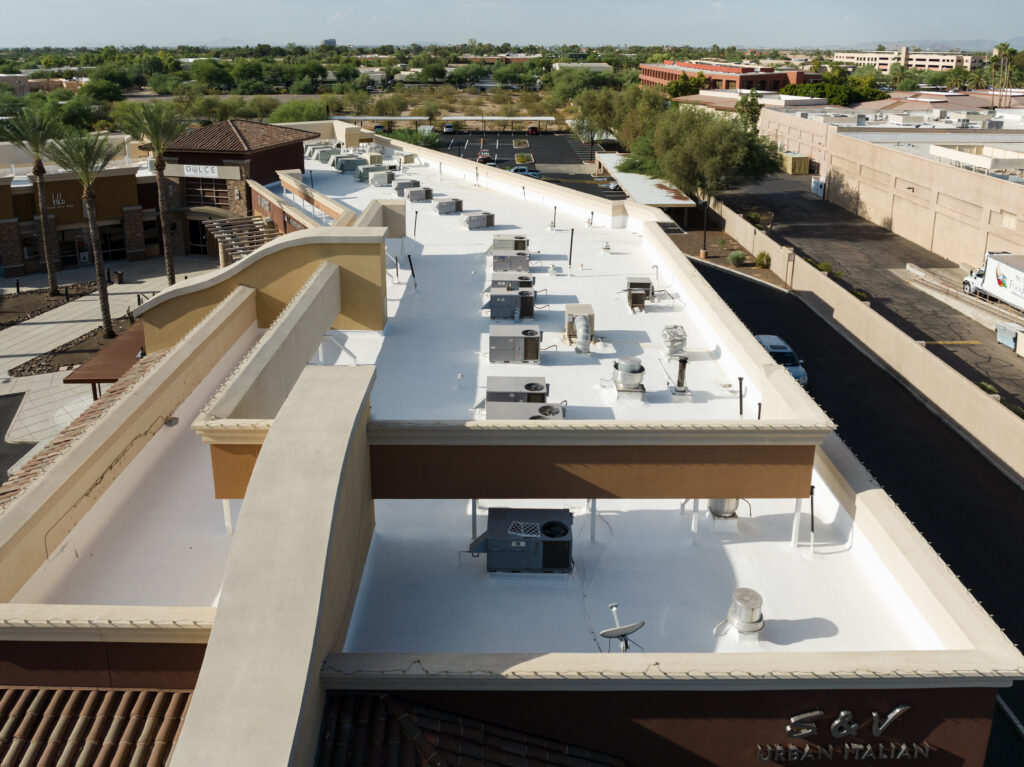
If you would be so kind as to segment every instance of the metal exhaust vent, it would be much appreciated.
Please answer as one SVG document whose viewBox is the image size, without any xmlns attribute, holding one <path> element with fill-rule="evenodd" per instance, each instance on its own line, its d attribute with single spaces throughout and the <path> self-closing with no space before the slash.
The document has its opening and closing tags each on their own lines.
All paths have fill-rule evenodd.
<svg viewBox="0 0 1024 767">
<path fill-rule="evenodd" d="M 762 610 L 763 601 L 761 595 L 756 590 L 740 587 L 733 592 L 731 605 L 726 619 L 729 625 L 741 634 L 750 634 L 759 632 L 764 627 L 764 620 Z"/>
</svg>

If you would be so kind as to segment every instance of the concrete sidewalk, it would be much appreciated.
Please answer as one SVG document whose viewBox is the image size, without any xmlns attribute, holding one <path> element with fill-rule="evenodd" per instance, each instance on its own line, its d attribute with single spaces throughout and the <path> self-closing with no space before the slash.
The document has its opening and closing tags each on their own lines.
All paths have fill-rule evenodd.
<svg viewBox="0 0 1024 767">
<path fill-rule="evenodd" d="M 94 293 L 75 300 L 18 324 L 0 331 L 0 373 L 5 377 L 10 369 L 83 335 L 102 323 L 98 295 Z M 113 262 L 112 268 L 125 272 L 125 284 L 108 286 L 110 312 L 113 317 L 123 316 L 128 309 L 137 305 L 137 295 L 141 292 L 153 293 L 167 287 L 162 258 L 136 262 Z M 185 277 L 194 277 L 217 268 L 216 259 L 200 257 L 176 258 L 176 271 L 179 282 Z M 46 274 L 36 274 L 23 279 L 40 281 L 40 287 L 46 286 Z M 0 387 L 9 382 L 0 377 Z M 23 287 L 30 287 L 23 282 Z"/>
<path fill-rule="evenodd" d="M 996 386 L 1003 397 L 1024 407 L 1024 360 L 1008 348 L 997 343 L 994 332 L 907 283 L 897 275 L 909 263 L 944 274 L 959 274 L 956 265 L 893 233 L 812 195 L 808 176 L 780 175 L 770 177 L 763 182 L 722 193 L 719 198 L 737 213 L 753 209 L 774 212 L 772 235 L 820 262 L 829 262 L 844 272 L 843 283 L 868 294 L 872 308 L 915 340 L 925 342 L 929 350 L 972 382 L 987 381 Z"/>
</svg>

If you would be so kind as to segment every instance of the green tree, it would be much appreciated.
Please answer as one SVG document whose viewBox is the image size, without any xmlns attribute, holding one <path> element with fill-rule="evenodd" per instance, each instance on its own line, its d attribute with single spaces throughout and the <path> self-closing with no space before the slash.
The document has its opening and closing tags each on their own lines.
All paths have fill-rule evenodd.
<svg viewBox="0 0 1024 767">
<path fill-rule="evenodd" d="M 659 118 L 670 104 L 659 89 L 630 86 L 619 93 L 617 101 L 614 133 L 619 142 L 628 151 L 637 139 L 645 135 L 652 134 Z"/>
<path fill-rule="evenodd" d="M 589 142 L 591 160 L 594 156 L 594 144 L 596 137 L 612 132 L 617 122 L 617 93 L 608 87 L 599 90 L 587 89 L 578 94 L 574 100 L 574 105 L 577 111 L 577 116 L 573 124 L 573 132 L 585 143 Z"/>
<path fill-rule="evenodd" d="M 60 124 L 55 121 L 52 116 L 39 109 L 25 109 L 18 114 L 0 123 L 0 139 L 11 142 L 32 158 L 33 162 L 32 170 L 36 195 L 36 204 L 40 217 L 42 250 L 47 271 L 49 292 L 50 296 L 58 296 L 57 268 L 55 254 L 51 252 L 48 234 L 51 226 L 47 212 L 44 178 L 46 172 L 44 162 L 49 143 L 61 134 Z"/>
<path fill-rule="evenodd" d="M 269 116 L 269 123 L 305 122 L 327 119 L 327 109 L 321 100 L 296 100 L 285 102 L 276 107 Z"/>
<path fill-rule="evenodd" d="M 278 99 L 271 96 L 260 95 L 256 95 L 248 99 L 248 105 L 253 114 L 261 120 L 266 119 L 277 107 L 279 103 Z"/>
<path fill-rule="evenodd" d="M 737 113 L 738 118 L 748 132 L 756 133 L 758 129 L 759 118 L 762 110 L 762 106 L 756 89 L 752 89 L 738 100 L 735 108 Z"/>
<path fill-rule="evenodd" d="M 419 74 L 419 78 L 420 82 L 439 82 L 444 80 L 447 74 L 444 64 L 439 62 L 431 62 L 422 68 Z"/>
<path fill-rule="evenodd" d="M 93 186 L 97 178 L 119 151 L 118 145 L 108 142 L 106 135 L 69 130 L 65 135 L 55 140 L 45 149 L 44 154 L 75 177 L 83 187 L 82 198 L 86 213 L 91 248 L 97 280 L 104 338 L 113 338 L 115 334 L 111 319 L 103 255 L 100 245 L 95 203 L 96 196 Z"/>
<path fill-rule="evenodd" d="M 92 98 L 98 101 L 118 101 L 124 98 L 120 84 L 111 81 L 100 79 L 90 79 L 90 81 L 81 87 L 80 92 L 84 95 Z"/>
<path fill-rule="evenodd" d="M 779 168 L 779 153 L 767 139 L 744 129 L 740 122 L 718 113 L 689 107 L 665 112 L 659 120 L 651 141 L 637 148 L 643 152 L 637 161 L 656 171 L 688 195 L 704 203 L 704 249 L 707 244 L 707 213 L 710 200 L 724 188 L 740 181 L 758 181 Z M 632 164 L 619 167 L 632 169 Z"/>
<path fill-rule="evenodd" d="M 429 100 L 424 103 L 420 109 L 421 114 L 426 117 L 431 123 L 435 122 L 442 112 L 442 107 L 437 101 Z"/>
<path fill-rule="evenodd" d="M 169 145 L 185 131 L 185 124 L 179 112 L 170 104 L 158 102 L 142 103 L 122 119 L 120 126 L 136 139 L 146 141 L 154 158 L 154 169 L 157 181 L 158 203 L 158 211 L 162 235 L 163 252 L 168 285 L 175 284 L 175 270 L 173 256 L 173 246 L 170 231 L 170 219 L 165 174 L 166 163 L 164 155 Z"/>
<path fill-rule="evenodd" d="M 190 64 L 189 74 L 205 88 L 230 88 L 234 83 L 230 73 L 217 62 L 210 59 L 198 59 Z"/>
</svg>

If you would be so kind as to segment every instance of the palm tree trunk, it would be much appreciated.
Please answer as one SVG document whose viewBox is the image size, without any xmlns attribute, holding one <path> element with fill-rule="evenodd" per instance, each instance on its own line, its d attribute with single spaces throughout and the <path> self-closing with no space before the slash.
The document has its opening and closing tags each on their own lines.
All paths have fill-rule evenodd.
<svg viewBox="0 0 1024 767">
<path fill-rule="evenodd" d="M 87 217 L 90 242 L 98 285 L 103 332 L 104 338 L 112 338 L 116 335 L 113 328 L 111 317 L 103 257 L 99 237 L 95 208 L 95 192 L 88 186 L 83 194 Z"/>
<path fill-rule="evenodd" d="M 175 272 L 173 256 L 173 247 L 169 225 L 169 221 L 164 171 L 166 164 L 163 156 L 157 156 L 154 165 L 157 180 L 158 196 L 158 211 L 161 229 L 166 273 L 169 286 L 175 284 Z"/>
<path fill-rule="evenodd" d="M 49 296 L 59 296 L 56 262 L 50 251 L 48 234 L 49 230 L 49 222 L 45 195 L 44 180 L 45 169 L 40 161 L 33 168 L 33 172 L 35 183 L 37 209 L 40 215 L 41 227 L 42 251 L 47 272 L 49 292 Z"/>
</svg>

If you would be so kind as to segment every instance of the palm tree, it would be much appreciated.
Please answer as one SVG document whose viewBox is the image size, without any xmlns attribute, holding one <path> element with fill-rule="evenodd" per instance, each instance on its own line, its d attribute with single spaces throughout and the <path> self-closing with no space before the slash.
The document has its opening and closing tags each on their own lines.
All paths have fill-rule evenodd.
<svg viewBox="0 0 1024 767">
<path fill-rule="evenodd" d="M 148 145 L 154 156 L 154 168 L 157 180 L 158 208 L 163 244 L 163 249 L 168 285 L 175 284 L 175 273 L 173 257 L 173 248 L 170 230 L 166 184 L 164 173 L 166 166 L 164 154 L 168 146 L 185 131 L 186 126 L 179 113 L 171 105 L 151 102 L 142 104 L 123 120 L 123 126 L 135 139 L 148 141 Z"/>
<path fill-rule="evenodd" d="M 995 57 L 998 57 L 999 71 L 998 87 L 1003 90 L 1003 93 L 1008 93 L 1009 84 L 1010 62 L 1010 56 L 1011 48 L 1008 42 L 998 43 L 994 50 Z M 1000 93 L 1000 103 L 1004 98 Z"/>
<path fill-rule="evenodd" d="M 47 209 L 44 184 L 45 166 L 43 160 L 48 143 L 61 134 L 61 125 L 52 116 L 38 109 L 25 109 L 18 114 L 0 123 L 0 139 L 10 142 L 33 158 L 33 173 L 37 207 L 41 221 L 41 231 L 42 251 L 47 271 L 50 297 L 59 295 L 55 254 L 51 253 L 48 235 L 50 225 Z"/>
<path fill-rule="evenodd" d="M 46 148 L 45 155 L 76 178 L 83 187 L 82 198 L 86 212 L 91 247 L 97 280 L 104 338 L 113 338 L 115 334 L 111 319 L 108 295 L 96 216 L 94 182 L 119 151 L 119 146 L 109 142 L 104 134 L 86 133 L 77 130 L 67 132 L 63 137 L 55 140 Z"/>
</svg>

